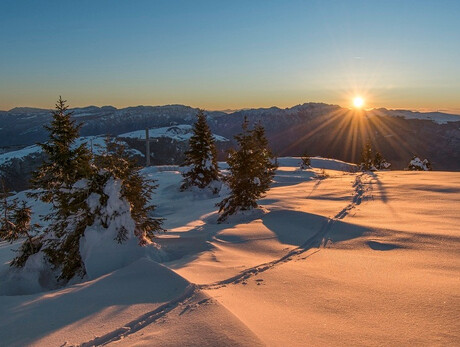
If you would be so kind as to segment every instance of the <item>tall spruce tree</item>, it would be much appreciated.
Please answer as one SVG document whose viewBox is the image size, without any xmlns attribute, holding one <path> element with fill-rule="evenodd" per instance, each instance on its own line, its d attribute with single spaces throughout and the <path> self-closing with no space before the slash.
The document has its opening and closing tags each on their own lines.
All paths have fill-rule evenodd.
<svg viewBox="0 0 460 347">
<path fill-rule="evenodd" d="M 69 203 L 66 201 L 60 201 L 60 192 L 63 188 L 70 189 L 75 182 L 83 178 L 88 178 L 91 174 L 91 154 L 85 143 L 77 145 L 76 141 L 79 136 L 79 131 L 82 125 L 71 119 L 72 112 L 68 111 L 68 107 L 65 100 L 59 97 L 52 115 L 52 123 L 44 128 L 49 132 L 49 141 L 39 144 L 47 158 L 44 162 L 33 174 L 31 181 L 32 187 L 39 190 L 31 195 L 37 197 L 46 202 L 58 203 L 60 207 L 64 207 Z"/>
<path fill-rule="evenodd" d="M 49 133 L 49 140 L 45 143 L 39 144 L 47 158 L 33 175 L 31 181 L 32 187 L 36 189 L 30 196 L 52 204 L 52 212 L 44 218 L 51 222 L 44 230 L 41 241 L 40 247 L 46 255 L 48 260 L 59 273 L 59 279 L 68 280 L 77 274 L 83 277 L 84 269 L 79 251 L 79 243 L 87 225 L 91 223 L 87 211 L 86 199 L 89 193 L 86 188 L 86 182 L 94 172 L 91 162 L 91 154 L 84 143 L 78 144 L 76 143 L 81 125 L 76 124 L 76 121 L 71 119 L 72 112 L 68 111 L 66 101 L 59 97 L 52 115 L 52 121 L 50 125 L 45 127 Z"/>
<path fill-rule="evenodd" d="M 264 128 L 259 124 L 252 130 L 248 130 L 248 121 L 245 119 L 242 126 L 242 132 L 234 137 L 238 143 L 238 150 L 233 149 L 229 151 L 228 162 L 230 174 L 226 179 L 231 191 L 230 196 L 218 203 L 220 216 L 218 222 L 226 220 L 229 215 L 233 215 L 240 210 L 249 210 L 258 206 L 257 200 L 263 197 L 272 182 L 277 165 L 274 157 L 268 147 L 268 142 L 265 136 Z"/>
<path fill-rule="evenodd" d="M 185 190 L 193 186 L 195 186 L 202 189 L 208 186 L 214 181 L 219 180 L 219 172 L 217 160 L 217 152 L 214 139 L 206 120 L 206 117 L 203 110 L 199 109 L 197 115 L 197 120 L 194 125 L 193 130 L 193 134 L 189 142 L 189 149 L 185 154 L 185 161 L 183 165 L 189 167 L 183 174 L 184 179 L 180 190 Z"/>
</svg>

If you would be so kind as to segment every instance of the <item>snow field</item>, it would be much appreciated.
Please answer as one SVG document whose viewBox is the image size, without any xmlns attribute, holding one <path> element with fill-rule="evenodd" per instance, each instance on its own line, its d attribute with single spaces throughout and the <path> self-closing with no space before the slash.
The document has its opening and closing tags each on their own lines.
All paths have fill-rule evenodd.
<svg viewBox="0 0 460 347">
<path fill-rule="evenodd" d="M 262 208 L 234 216 L 225 223 L 217 224 L 216 204 L 227 192 L 218 197 L 198 192 L 179 192 L 181 177 L 176 167 L 147 168 L 142 173 L 158 180 L 159 186 L 154 197 L 157 215 L 166 218 L 165 226 L 169 231 L 156 239 L 160 249 L 139 250 L 126 244 L 127 253 L 119 252 L 122 263 L 93 273 L 90 280 L 52 291 L 18 296 L 0 296 L 0 340 L 7 345 L 99 345 L 109 343 L 121 345 L 244 345 L 296 346 L 313 345 L 455 345 L 460 337 L 458 321 L 460 279 L 458 204 L 460 200 L 460 174 L 448 172 L 417 172 L 399 171 L 356 173 L 353 165 L 328 159 L 312 158 L 312 170 L 299 170 L 300 158 L 279 158 L 280 166 L 273 187 L 260 202 Z M 0 244 L 1 272 L 6 269 L 12 246 Z M 104 264 L 104 251 L 92 260 L 93 265 Z M 46 207 L 38 205 L 33 207 L 45 211 Z"/>
</svg>

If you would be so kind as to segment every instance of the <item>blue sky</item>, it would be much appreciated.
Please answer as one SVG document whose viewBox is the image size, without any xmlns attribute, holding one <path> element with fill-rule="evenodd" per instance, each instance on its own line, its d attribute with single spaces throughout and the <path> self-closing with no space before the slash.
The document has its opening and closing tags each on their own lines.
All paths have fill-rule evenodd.
<svg viewBox="0 0 460 347">
<path fill-rule="evenodd" d="M 0 110 L 19 106 L 51 107 L 60 94 L 73 106 L 98 105 L 128 106 L 179 103 L 210 109 L 277 106 L 284 107 L 310 101 L 324 102 L 349 106 L 353 96 L 360 94 L 365 98 L 367 107 L 379 107 L 450 111 L 460 113 L 460 1 L 224 1 L 0 1 Z"/>
</svg>

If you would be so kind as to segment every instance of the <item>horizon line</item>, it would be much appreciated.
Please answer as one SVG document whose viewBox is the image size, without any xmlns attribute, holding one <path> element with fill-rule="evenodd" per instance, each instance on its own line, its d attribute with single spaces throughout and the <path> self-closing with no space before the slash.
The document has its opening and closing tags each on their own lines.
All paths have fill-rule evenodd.
<svg viewBox="0 0 460 347">
<path fill-rule="evenodd" d="M 311 101 L 307 102 L 301 103 L 286 107 L 282 107 L 274 105 L 266 107 L 248 107 L 234 108 L 212 109 L 208 109 L 200 107 L 196 107 L 189 105 L 177 103 L 150 105 L 145 105 L 143 104 L 118 107 L 111 105 L 102 105 L 100 106 L 92 104 L 92 105 L 70 107 L 70 109 L 80 109 L 92 107 L 100 108 L 107 107 L 111 107 L 120 110 L 128 108 L 145 107 L 154 107 L 177 106 L 189 107 L 193 109 L 203 109 L 209 112 L 215 112 L 232 113 L 249 110 L 266 109 L 277 108 L 281 110 L 289 109 L 307 104 L 323 104 L 329 106 L 336 106 L 345 109 L 354 109 L 351 107 L 345 107 L 337 104 L 315 101 Z M 391 111 L 407 111 L 423 113 L 442 113 L 460 116 L 460 109 L 455 108 L 453 109 L 410 108 L 398 108 L 376 107 L 371 108 L 363 108 L 364 111 L 368 111 L 384 109 Z M 50 111 L 55 108 L 46 108 L 31 106 L 17 106 L 7 110 L 0 110 L 0 112 L 10 112 L 16 109 L 34 109 L 46 111 Z"/>
</svg>

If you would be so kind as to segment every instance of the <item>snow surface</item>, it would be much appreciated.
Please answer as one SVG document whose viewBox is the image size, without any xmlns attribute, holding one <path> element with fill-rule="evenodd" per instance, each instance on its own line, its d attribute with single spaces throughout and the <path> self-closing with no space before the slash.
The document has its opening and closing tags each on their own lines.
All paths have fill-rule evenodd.
<svg viewBox="0 0 460 347">
<path fill-rule="evenodd" d="M 60 289 L 30 295 L 0 296 L 0 339 L 3 345 L 30 345 L 53 346 L 81 344 L 89 346 L 116 343 L 121 346 L 236 345 L 248 346 L 363 345 L 458 345 L 460 334 L 458 319 L 460 300 L 458 293 L 460 286 L 459 228 L 460 174 L 453 172 L 390 171 L 370 173 L 355 172 L 354 165 L 328 159 L 312 158 L 312 169 L 300 170 L 300 158 L 280 158 L 274 186 L 260 202 L 262 208 L 236 215 L 223 224 L 218 224 L 215 203 L 223 199 L 195 192 L 178 192 L 182 178 L 177 167 L 145 168 L 142 173 L 158 180 L 159 186 L 154 197 L 156 215 L 166 217 L 165 226 L 169 231 L 156 239 L 163 256 L 161 265 L 148 252 L 130 260 L 124 254 L 119 256 L 127 261 L 116 269 L 103 270 L 90 280 Z M 6 271 L 13 246 L 2 243 L 0 247 L 1 272 Z M 0 280 L 0 291 L 5 284 Z"/>
<path fill-rule="evenodd" d="M 167 127 L 155 128 L 149 129 L 149 137 L 153 139 L 154 138 L 161 138 L 163 137 L 170 138 L 177 141 L 188 141 L 193 134 L 193 126 L 186 124 L 181 124 Z M 139 130 L 118 135 L 119 137 L 124 138 L 128 138 L 145 139 L 145 130 Z M 222 136 L 217 135 L 213 135 L 215 140 L 221 142 L 226 142 L 230 140 Z"/>
</svg>

